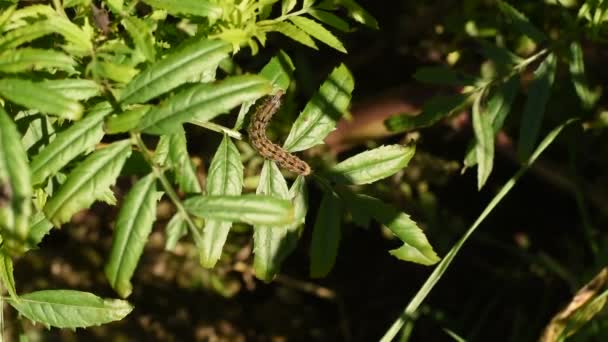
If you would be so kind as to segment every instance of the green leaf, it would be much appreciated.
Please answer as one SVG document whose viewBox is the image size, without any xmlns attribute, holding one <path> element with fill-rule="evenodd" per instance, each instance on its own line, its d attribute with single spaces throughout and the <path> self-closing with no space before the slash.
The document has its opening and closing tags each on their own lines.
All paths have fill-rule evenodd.
<svg viewBox="0 0 608 342">
<path fill-rule="evenodd" d="M 55 226 L 59 226 L 63 223 L 67 222 L 75 213 L 82 209 L 87 208 L 97 199 L 101 198 L 105 195 L 110 186 L 114 184 L 126 160 L 131 155 L 131 148 L 129 139 L 112 143 L 112 144 L 91 154 L 72 171 L 71 171 L 66 180 L 54 196 L 49 200 L 44 208 L 45 215 Z"/>
<path fill-rule="evenodd" d="M 174 250 L 179 240 L 180 239 L 187 234 L 187 227 L 183 215 L 177 212 L 171 219 L 167 225 L 165 231 L 166 231 L 166 235 L 165 250 L 170 251 Z"/>
<path fill-rule="evenodd" d="M 458 95 L 446 96 L 435 96 L 425 103 L 423 107 L 422 113 L 416 115 L 408 114 L 401 114 L 391 117 L 385 121 L 385 125 L 390 131 L 397 132 L 411 130 L 429 126 L 450 115 L 467 104 L 470 96 L 469 94 L 456 94 Z"/>
<path fill-rule="evenodd" d="M 24 251 L 24 244 L 29 232 L 29 217 L 31 213 L 31 205 L 32 189 L 26 153 L 21 141 L 16 125 L 1 106 L 0 109 L 0 231 L 5 247 L 14 255 Z"/>
<path fill-rule="evenodd" d="M 308 194 L 306 186 L 306 178 L 303 176 L 298 176 L 294 182 L 289 190 L 289 197 L 292 201 L 294 208 L 294 213 L 296 222 L 288 229 L 297 230 L 299 234 L 305 222 L 306 215 L 308 210 Z"/>
<path fill-rule="evenodd" d="M 503 126 L 505 119 L 510 112 L 520 84 L 520 80 L 518 75 L 514 75 L 506 82 L 501 85 L 490 99 L 487 106 L 487 112 L 491 119 L 494 134 L 497 134 Z"/>
<path fill-rule="evenodd" d="M 302 112 L 295 121 L 288 136 L 285 141 L 284 148 L 291 152 L 301 151 L 322 143 L 326 136 L 335 129 L 337 121 L 342 117 L 347 110 L 351 98 L 351 94 L 354 87 L 354 80 L 350 72 L 342 63 L 340 66 L 334 69 L 328 78 L 322 85 L 307 104 Z"/>
<path fill-rule="evenodd" d="M 21 45 L 32 41 L 49 34 L 54 33 L 54 28 L 50 25 L 48 20 L 41 20 L 43 21 L 38 21 L 31 24 L 22 26 L 3 34 L 0 38 L 0 51 L 8 51 L 16 48 Z"/>
<path fill-rule="evenodd" d="M 519 135 L 518 155 L 521 161 L 527 159 L 533 151 L 540 132 L 541 125 L 547 103 L 549 98 L 552 85 L 554 80 L 557 60 L 554 54 L 549 54 L 534 73 L 534 79 L 529 86 L 528 97 L 525 103 L 523 111 Z"/>
<path fill-rule="evenodd" d="M 83 79 L 66 79 L 48 80 L 38 83 L 47 89 L 61 93 L 64 96 L 73 100 L 84 100 L 101 95 L 101 88 L 97 83 L 91 80 Z"/>
<path fill-rule="evenodd" d="M 243 167 L 238 149 L 227 135 L 225 135 L 214 156 L 210 166 L 207 181 L 207 193 L 210 195 L 239 195 L 242 193 L 243 181 Z M 203 231 L 203 239 L 200 254 L 200 260 L 203 267 L 210 268 L 214 267 L 219 259 L 233 222 L 208 219 L 205 223 Z"/>
<path fill-rule="evenodd" d="M 348 32 L 351 30 L 350 25 L 346 21 L 330 12 L 314 9 L 312 9 L 307 12 L 316 19 L 339 30 L 343 32 Z"/>
<path fill-rule="evenodd" d="M 136 182 L 125 198 L 117 218 L 110 256 L 105 268 L 105 274 L 112 288 L 124 299 L 132 293 L 132 286 L 130 280 L 133 275 L 145 246 L 153 224 L 156 219 L 156 204 L 158 197 L 156 190 L 156 178 L 154 174 L 150 174 Z"/>
<path fill-rule="evenodd" d="M 274 276 L 279 270 L 282 263 L 289 253 L 295 248 L 297 240 L 296 234 L 293 229 L 293 225 L 298 223 L 296 218 L 289 224 L 278 227 L 272 227 L 262 224 L 254 226 L 254 272 L 256 277 L 266 282 L 270 282 Z M 260 195 L 267 195 L 276 196 L 273 198 L 289 199 L 289 192 L 286 182 L 277 166 L 275 162 L 266 160 L 262 169 L 258 186 L 256 193 Z"/>
<path fill-rule="evenodd" d="M 148 61 L 152 62 L 156 59 L 155 40 L 150 28 L 144 20 L 131 16 L 125 16 L 121 21 L 121 23 L 126 30 L 128 32 L 136 47 Z"/>
<path fill-rule="evenodd" d="M 103 128 L 103 119 L 113 111 L 111 107 L 107 102 L 97 106 L 83 119 L 75 123 L 65 130 L 57 134 L 55 139 L 33 158 L 31 164 L 32 183 L 35 185 L 40 184 L 48 177 L 55 174 L 72 160 L 84 153 L 93 149 L 96 144 L 100 142 L 104 135 Z"/>
<path fill-rule="evenodd" d="M 199 193 L 202 191 L 196 172 L 196 170 L 190 158 L 187 148 L 187 142 L 185 132 L 182 128 L 176 133 L 170 135 L 169 142 L 169 151 L 168 156 L 171 163 L 172 163 L 179 189 L 186 193 Z"/>
<path fill-rule="evenodd" d="M 487 111 L 482 114 L 481 106 L 482 94 L 479 94 L 474 103 L 472 110 L 472 117 L 473 125 L 476 141 L 475 154 L 476 152 L 476 158 L 479 163 L 477 173 L 477 185 L 479 191 L 486 182 L 493 168 L 494 150 L 494 131 L 492 127 L 492 119 Z"/>
<path fill-rule="evenodd" d="M 10 295 L 13 300 L 18 301 L 19 299 L 16 291 L 14 275 L 13 274 L 13 262 L 10 256 L 1 251 L 0 252 L 0 280 L 1 278 L 3 288 L 6 288 Z"/>
<path fill-rule="evenodd" d="M 493 137 L 498 133 L 503 126 L 504 121 L 511 110 L 512 105 L 515 99 L 519 85 L 519 75 L 515 75 L 506 82 L 500 85 L 494 92 L 490 98 L 487 105 L 483 109 L 484 115 L 487 115 L 492 125 Z M 465 168 L 471 167 L 477 164 L 477 155 L 476 157 L 477 142 L 475 141 L 468 149 L 464 164 Z"/>
<path fill-rule="evenodd" d="M 293 16 L 288 19 L 299 28 L 311 36 L 333 48 L 341 52 L 346 53 L 347 52 L 343 45 L 331 32 L 326 29 L 320 24 L 313 20 L 309 19 L 305 17 L 297 16 Z"/>
<path fill-rule="evenodd" d="M 584 109 L 591 109 L 595 104 L 601 95 L 601 90 L 592 91 L 589 86 L 585 73 L 583 52 L 579 42 L 572 42 L 570 45 L 570 58 L 569 69 L 575 89 Z"/>
<path fill-rule="evenodd" d="M 31 109 L 35 109 L 48 114 L 53 114 L 66 119 L 73 120 L 78 120 L 82 116 L 83 108 L 80 103 L 65 96 L 57 91 L 48 89 L 39 83 L 35 83 L 28 80 L 5 78 L 0 80 L 0 95 L 4 97 L 10 101 Z M 36 96 L 31 96 L 31 94 L 36 94 Z"/>
<path fill-rule="evenodd" d="M 213 21 L 214 20 L 221 17 L 223 13 L 221 5 L 205 0 L 142 0 L 147 4 L 155 8 L 165 10 L 171 14 L 182 14 L 206 17 Z"/>
<path fill-rule="evenodd" d="M 392 175 L 405 168 L 415 153 L 415 146 L 387 145 L 360 153 L 341 162 L 333 167 L 330 171 L 330 177 L 339 184 L 369 184 Z"/>
<path fill-rule="evenodd" d="M 107 118 L 104 125 L 104 130 L 107 134 L 111 134 L 126 133 L 136 129 L 142 117 L 149 111 L 153 108 L 151 105 L 137 105 L 119 114 L 115 114 Z"/>
<path fill-rule="evenodd" d="M 270 26 L 268 30 L 273 30 L 282 34 L 289 38 L 294 40 L 304 45 L 312 48 L 316 50 L 318 49 L 314 41 L 307 33 L 295 26 L 289 23 L 285 22 L 277 22 Z"/>
<path fill-rule="evenodd" d="M 295 67 L 290 57 L 284 51 L 280 50 L 262 69 L 259 74 L 270 81 L 274 87 L 277 87 L 283 90 L 287 90 L 293 77 L 293 72 L 295 71 Z"/>
<path fill-rule="evenodd" d="M 65 71 L 69 73 L 74 73 L 75 71 L 74 67 L 76 63 L 70 56 L 60 52 L 52 50 L 29 48 L 22 48 L 14 50 L 12 49 L 0 54 L 0 72 L 7 73 L 18 73 L 28 71 L 30 70 L 57 69 Z"/>
<path fill-rule="evenodd" d="M 437 255 L 428 241 L 424 233 L 410 217 L 404 213 L 374 197 L 360 194 L 355 194 L 346 191 L 342 195 L 350 211 L 355 214 L 374 219 L 385 226 L 398 238 L 404 243 L 400 248 L 391 250 L 390 253 L 398 259 L 418 263 L 424 265 L 432 265 L 438 262 L 440 259 Z"/>
<path fill-rule="evenodd" d="M 193 76 L 201 73 L 217 66 L 220 61 L 227 57 L 232 48 L 229 43 L 219 40 L 199 40 L 190 42 L 180 47 L 177 51 L 170 54 L 153 64 L 145 70 L 140 73 L 129 82 L 120 96 L 120 102 L 124 104 L 143 103 L 169 91 L 187 82 Z"/>
<path fill-rule="evenodd" d="M 297 0 L 282 0 L 281 5 L 281 14 L 284 15 L 292 11 L 295 6 L 296 6 L 297 2 Z"/>
<path fill-rule="evenodd" d="M 138 129 L 151 134 L 168 134 L 178 131 L 184 122 L 195 120 L 203 122 L 208 121 L 244 102 L 258 98 L 270 92 L 272 87 L 265 78 L 255 75 L 244 75 L 231 77 L 212 84 L 198 84 L 178 93 L 159 106 L 146 113 L 140 122 Z"/>
<path fill-rule="evenodd" d="M 284 51 L 280 50 L 262 69 L 259 74 L 270 81 L 274 88 L 279 88 L 285 90 L 287 90 L 292 79 L 295 68 L 291 59 Z M 242 103 L 234 128 L 236 130 L 240 130 L 245 122 L 245 117 L 254 102 L 253 100 Z"/>
<path fill-rule="evenodd" d="M 325 193 L 321 202 L 312 234 L 311 254 L 310 277 L 319 278 L 326 276 L 334 266 L 338 250 L 341 233 L 340 229 L 341 213 L 341 201 L 334 193 Z"/>
<path fill-rule="evenodd" d="M 461 73 L 444 66 L 436 66 L 434 67 L 424 67 L 417 69 L 413 77 L 420 82 L 439 85 L 460 86 L 474 85 L 478 80 L 473 76 Z"/>
<path fill-rule="evenodd" d="M 184 204 L 188 212 L 195 216 L 201 217 L 207 219 L 212 219 L 235 222 L 242 222 L 254 225 L 281 225 L 291 223 L 294 219 L 294 215 L 293 208 L 289 202 L 275 197 L 248 194 L 239 196 L 197 196 L 187 199 Z"/>
<path fill-rule="evenodd" d="M 45 290 L 29 293 L 21 296 L 19 301 L 10 300 L 9 302 L 19 313 L 32 321 L 59 328 L 81 328 L 93 326 L 121 320 L 132 311 L 133 307 L 127 302 L 123 300 L 111 299 L 103 299 L 91 293 L 71 290 Z"/>
<path fill-rule="evenodd" d="M 89 68 L 91 71 L 91 73 L 100 79 L 108 79 L 114 81 L 118 83 L 125 84 L 129 82 L 138 74 L 138 70 L 133 66 L 126 64 L 111 62 L 107 62 L 98 60 L 94 60 L 89 64 Z"/>
<path fill-rule="evenodd" d="M 36 247 L 41 242 L 44 237 L 53 227 L 52 223 L 46 219 L 43 212 L 39 211 L 30 218 L 30 230 L 27 241 L 28 245 L 28 249 L 32 249 Z"/>
<path fill-rule="evenodd" d="M 527 36 L 531 39 L 538 43 L 544 42 L 547 38 L 544 33 L 539 30 L 533 25 L 530 22 L 527 17 L 520 12 L 509 4 L 503 1 L 498 1 L 498 7 L 501 12 L 509 19 L 514 29 Z"/>
</svg>

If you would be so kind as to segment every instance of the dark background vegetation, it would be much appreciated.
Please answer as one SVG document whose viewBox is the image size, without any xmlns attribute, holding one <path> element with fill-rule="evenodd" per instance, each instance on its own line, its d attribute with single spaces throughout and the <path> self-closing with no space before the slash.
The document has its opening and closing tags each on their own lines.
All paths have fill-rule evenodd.
<svg viewBox="0 0 608 342">
<path fill-rule="evenodd" d="M 399 261 L 387 252 L 397 245 L 378 225 L 366 230 L 345 223 L 336 266 L 327 278 L 315 281 L 308 276 L 310 230 L 306 231 L 297 250 L 285 262 L 280 276 L 271 285 L 256 281 L 248 267 L 251 255 L 251 233 L 244 227 L 235 227 L 223 258 L 214 271 L 201 268 L 191 241 L 181 241 L 175 253 L 164 252 L 164 225 L 173 209 L 167 202 L 159 212 L 159 219 L 135 275 L 133 295 L 129 299 L 136 308 L 124 321 L 79 331 L 46 330 L 26 324 L 24 328 L 49 340 L 180 341 L 374 341 L 383 335 L 433 269 Z M 450 341 L 444 327 L 471 341 L 535 341 L 554 314 L 607 262 L 606 209 L 606 132 L 570 130 L 560 137 L 473 236 L 420 309 L 410 341 Z M 478 75 L 482 58 L 475 50 L 476 41 L 464 33 L 465 22 L 474 21 L 480 26 L 491 24 L 504 30 L 506 38 L 513 38 L 498 20 L 498 13 L 491 1 L 359 1 L 380 22 L 379 32 L 363 28 L 342 37 L 349 52 L 346 56 L 322 46 L 319 53 L 274 34 L 266 49 L 254 58 L 243 52 L 238 60 L 247 71 L 256 72 L 280 46 L 293 57 L 299 82 L 297 100 L 301 107 L 329 71 L 342 60 L 354 73 L 356 84 L 353 100 L 353 119 L 380 122 L 389 115 L 417 109 L 434 94 L 458 90 L 423 86 L 411 77 L 417 67 L 444 64 L 448 53 L 458 50 L 462 55 L 455 68 Z M 418 153 L 405 172 L 366 189 L 370 193 L 378 194 L 405 210 L 422 226 L 438 254 L 442 257 L 475 219 L 503 183 L 519 168 L 513 156 L 522 99 L 521 94 L 503 133 L 512 140 L 498 141 L 494 173 L 486 187 L 478 193 L 474 170 L 459 174 L 467 144 L 473 135 L 466 112 L 417 133 Z M 100 204 L 76 216 L 72 223 L 46 237 L 39 251 L 29 254 L 15 265 L 17 283 L 23 292 L 46 288 L 71 288 L 90 291 L 105 297 L 114 296 L 103 275 L 103 263 L 109 251 L 116 209 Z M 578 109 L 571 83 L 561 78 L 559 69 L 543 128 L 545 132 Z M 606 84 L 606 48 L 600 44 L 583 42 L 590 84 Z M 371 131 L 372 142 L 357 140 L 361 144 L 340 149 L 331 144 L 319 153 L 341 159 L 368 146 L 407 141 L 413 134 L 387 136 L 385 131 Z M 219 138 L 191 129 L 190 152 L 199 161 L 202 180 Z M 559 30 L 559 10 L 537 0 L 521 7 L 537 26 L 547 30 Z M 578 339 L 601 342 L 602 316 Z M 583 197 L 593 236 L 585 236 L 581 211 L 574 196 L 577 192 Z M 116 187 L 118 199 L 126 193 L 133 180 L 123 178 Z M 6 319 L 8 329 L 20 330 L 12 311 Z M 312 206 L 320 201 L 320 191 L 310 185 Z M 348 136 L 349 131 L 338 132 L 339 137 Z M 597 253 L 591 252 L 591 243 L 596 245 Z M 307 216 L 314 219 L 315 207 Z"/>
</svg>

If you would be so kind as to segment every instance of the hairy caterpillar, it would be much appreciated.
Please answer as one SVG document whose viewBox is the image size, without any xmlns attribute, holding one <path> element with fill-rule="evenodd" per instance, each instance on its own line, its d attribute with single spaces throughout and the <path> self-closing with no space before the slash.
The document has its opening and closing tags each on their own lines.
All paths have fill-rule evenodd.
<svg viewBox="0 0 608 342">
<path fill-rule="evenodd" d="M 266 129 L 269 122 L 273 115 L 279 108 L 281 104 L 281 98 L 284 93 L 280 90 L 274 95 L 267 98 L 258 108 L 251 119 L 248 129 L 249 138 L 253 146 L 261 156 L 267 159 L 275 161 L 279 166 L 295 173 L 305 176 L 310 174 L 311 170 L 310 166 L 305 162 L 300 159 L 269 140 L 266 135 Z"/>
</svg>

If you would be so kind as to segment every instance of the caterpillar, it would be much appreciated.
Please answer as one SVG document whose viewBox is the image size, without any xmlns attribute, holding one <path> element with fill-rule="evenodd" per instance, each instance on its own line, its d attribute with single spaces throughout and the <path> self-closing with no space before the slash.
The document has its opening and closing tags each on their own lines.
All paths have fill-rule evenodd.
<svg viewBox="0 0 608 342">
<path fill-rule="evenodd" d="M 266 159 L 274 161 L 281 167 L 303 176 L 311 174 L 311 167 L 305 162 L 269 140 L 266 135 L 266 129 L 268 124 L 272 117 L 280 107 L 281 103 L 281 99 L 284 93 L 280 89 L 276 94 L 268 97 L 257 109 L 250 121 L 248 129 L 249 138 L 253 147 L 260 155 Z"/>
</svg>

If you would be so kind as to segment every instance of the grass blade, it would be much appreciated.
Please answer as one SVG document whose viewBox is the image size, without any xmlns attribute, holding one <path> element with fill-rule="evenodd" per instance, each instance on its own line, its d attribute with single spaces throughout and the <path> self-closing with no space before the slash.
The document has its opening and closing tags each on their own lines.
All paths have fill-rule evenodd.
<svg viewBox="0 0 608 342">
<path fill-rule="evenodd" d="M 472 234 L 493 210 L 511 190 L 516 184 L 519 179 L 561 132 L 567 126 L 575 120 L 570 120 L 565 123 L 553 129 L 540 144 L 528 160 L 513 177 L 511 177 L 489 203 L 476 220 L 468 229 L 460 239 L 450 250 L 436 267 L 432 273 L 409 303 L 402 314 L 387 331 L 380 341 L 383 342 L 391 342 L 408 319 L 419 307 L 447 270 L 459 251 L 467 240 Z"/>
</svg>

